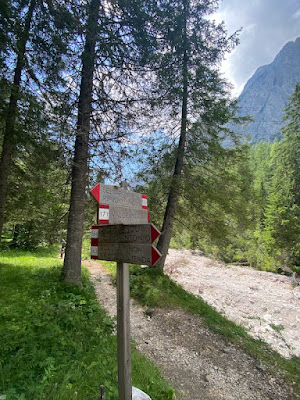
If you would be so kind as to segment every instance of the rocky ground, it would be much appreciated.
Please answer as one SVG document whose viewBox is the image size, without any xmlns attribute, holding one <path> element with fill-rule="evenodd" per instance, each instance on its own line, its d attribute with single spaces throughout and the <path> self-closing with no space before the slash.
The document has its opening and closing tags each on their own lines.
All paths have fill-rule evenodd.
<svg viewBox="0 0 300 400">
<path fill-rule="evenodd" d="M 166 261 L 165 270 L 171 277 L 188 291 L 202 298 L 229 319 L 245 327 L 253 337 L 262 339 L 283 356 L 287 358 L 293 355 L 300 357 L 300 286 L 295 284 L 291 277 L 261 271 L 248 267 L 244 267 L 222 264 L 206 257 L 200 251 L 178 250 L 170 250 Z"/>
<path fill-rule="evenodd" d="M 280 378 L 276 378 L 267 372 L 265 367 L 259 364 L 241 350 L 226 341 L 221 337 L 212 333 L 204 326 L 199 318 L 180 310 L 170 309 L 154 309 L 151 317 L 147 316 L 143 308 L 131 301 L 131 329 L 132 337 L 139 351 L 144 354 L 160 368 L 164 376 L 176 389 L 179 398 L 186 400 L 268 400 L 291 400 L 300 399 L 293 392 L 292 388 L 283 382 Z M 111 278 L 98 261 L 86 261 L 85 265 L 89 268 L 99 301 L 113 317 L 116 313 L 116 291 L 111 282 Z M 177 253 L 171 252 L 167 260 L 167 272 L 177 281 L 182 274 L 187 281 L 190 258 L 197 257 L 202 260 L 204 259 L 199 255 L 182 252 Z M 195 284 L 194 289 L 205 293 L 205 287 L 203 286 L 202 275 L 198 277 L 198 289 Z M 192 289 L 192 279 L 188 285 L 188 290 Z M 179 264 L 175 262 L 177 256 Z"/>
</svg>

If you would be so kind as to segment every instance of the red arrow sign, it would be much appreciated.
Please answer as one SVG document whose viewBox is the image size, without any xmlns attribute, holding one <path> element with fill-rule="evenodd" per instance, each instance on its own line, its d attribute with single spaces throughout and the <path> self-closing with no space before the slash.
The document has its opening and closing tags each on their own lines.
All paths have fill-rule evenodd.
<svg viewBox="0 0 300 400">
<path fill-rule="evenodd" d="M 100 183 L 95 186 L 90 192 L 99 204 L 111 205 L 128 208 L 135 209 L 147 209 L 147 196 L 136 192 L 128 191 L 121 187 L 111 185 L 107 185 Z"/>
<path fill-rule="evenodd" d="M 154 242 L 156 238 L 160 236 L 161 232 L 152 224 L 150 224 L 151 228 L 151 237 L 152 243 Z"/>
<path fill-rule="evenodd" d="M 96 200 L 99 204 L 100 202 L 100 184 L 97 184 L 90 192 Z"/>
<path fill-rule="evenodd" d="M 162 255 L 161 254 L 156 248 L 152 246 L 152 266 L 154 266 L 159 259 L 160 259 Z"/>
</svg>

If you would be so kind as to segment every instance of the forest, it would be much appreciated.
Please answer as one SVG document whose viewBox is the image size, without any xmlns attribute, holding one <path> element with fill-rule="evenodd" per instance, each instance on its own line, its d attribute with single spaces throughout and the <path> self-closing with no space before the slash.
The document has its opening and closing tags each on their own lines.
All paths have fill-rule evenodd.
<svg viewBox="0 0 300 400">
<path fill-rule="evenodd" d="M 297 353 L 285 358 L 259 337 L 248 335 L 248 326 L 256 318 L 260 328 L 264 316 L 250 315 L 246 328 L 228 318 L 198 295 L 194 295 L 171 279 L 163 268 L 168 249 L 196 249 L 222 262 L 277 272 L 300 272 L 300 82 L 295 88 L 286 109 L 282 139 L 273 143 L 263 142 L 250 146 L 242 131 L 252 116 L 238 117 L 238 101 L 231 96 L 231 88 L 220 72 L 220 66 L 227 54 L 239 45 L 239 32 L 227 32 L 225 24 L 214 20 L 212 15 L 218 8 L 218 0 L 0 0 L 0 308 L 0 400 L 74 400 L 103 399 L 121 400 L 117 372 L 127 372 L 126 367 L 118 371 L 116 326 L 118 321 L 100 301 L 99 293 L 115 304 L 115 262 L 89 260 L 91 227 L 96 223 L 96 204 L 89 191 L 98 183 L 128 186 L 132 190 L 147 195 L 151 220 L 162 233 L 156 245 L 162 256 L 156 268 L 128 265 L 128 293 L 139 308 L 133 333 L 140 333 L 142 322 L 149 337 L 141 336 L 144 353 L 128 331 L 128 348 L 131 352 L 132 384 L 156 400 L 192 399 L 188 392 L 196 382 L 204 398 L 254 398 L 295 399 L 300 392 L 300 365 Z M 295 309 L 299 286 L 288 281 L 286 300 L 273 290 L 279 301 L 275 317 L 279 318 L 284 302 Z M 278 319 L 269 321 L 268 330 L 290 347 L 285 336 L 291 329 Z M 287 277 L 256 271 L 278 286 Z M 198 362 L 200 369 L 194 368 L 196 379 L 191 379 L 191 362 Z M 298 340 L 297 321 L 292 321 L 293 339 Z M 59 246 L 65 240 L 65 257 L 59 257 Z M 257 286 L 246 287 L 254 297 Z M 233 302 L 243 302 L 244 292 Z M 158 352 L 160 345 L 167 357 L 169 361 Z M 161 340 L 154 332 L 162 332 Z"/>
<path fill-rule="evenodd" d="M 237 102 L 231 98 L 229 85 L 220 75 L 219 66 L 226 53 L 238 45 L 238 32 L 228 35 L 224 25 L 208 18 L 217 7 L 217 1 L 114 1 L 110 2 L 65 0 L 60 2 L 44 0 L 3 0 L 0 6 L 0 147 L 0 228 L 2 248 L 34 249 L 40 246 L 46 247 L 67 238 L 67 245 L 63 271 L 64 281 L 81 282 L 81 244 L 89 235 L 95 216 L 95 205 L 88 192 L 99 181 L 116 184 L 126 179 L 132 189 L 147 194 L 152 221 L 163 231 L 157 247 L 165 256 L 170 245 L 176 248 L 197 248 L 227 263 L 237 263 L 275 271 L 284 266 L 297 270 L 300 265 L 300 83 L 296 87 L 286 111 L 281 141 L 249 146 L 241 134 L 248 118 L 236 118 Z M 222 145 L 229 136 L 232 143 L 230 147 Z"/>
</svg>

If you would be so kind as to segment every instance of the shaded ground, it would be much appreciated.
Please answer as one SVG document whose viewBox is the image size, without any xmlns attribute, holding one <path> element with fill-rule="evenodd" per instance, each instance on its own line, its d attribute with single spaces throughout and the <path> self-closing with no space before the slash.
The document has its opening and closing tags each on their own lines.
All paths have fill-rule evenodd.
<svg viewBox="0 0 300 400">
<path fill-rule="evenodd" d="M 187 400 L 265 400 L 269 399 L 276 400 L 282 399 L 293 400 L 298 398 L 285 383 L 266 372 L 264 367 L 258 364 L 241 350 L 228 343 L 218 335 L 212 333 L 202 324 L 200 319 L 181 310 L 167 309 L 154 309 L 152 317 L 145 316 L 145 310 L 140 306 L 131 302 L 131 333 L 137 348 L 157 365 L 161 370 L 164 376 L 176 389 L 178 393 L 182 392 L 182 399 Z M 86 261 L 85 265 L 89 268 L 99 301 L 113 317 L 116 313 L 116 290 L 111 283 L 111 278 L 98 261 Z"/>
</svg>

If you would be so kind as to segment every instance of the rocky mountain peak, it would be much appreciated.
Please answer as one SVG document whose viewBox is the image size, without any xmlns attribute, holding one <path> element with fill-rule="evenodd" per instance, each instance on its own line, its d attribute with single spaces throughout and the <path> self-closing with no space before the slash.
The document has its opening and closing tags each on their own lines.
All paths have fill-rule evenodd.
<svg viewBox="0 0 300 400">
<path fill-rule="evenodd" d="M 271 142 L 275 139 L 281 137 L 280 131 L 283 125 L 282 119 L 284 115 L 284 111 L 295 88 L 296 83 L 300 82 L 300 37 L 294 41 L 288 42 L 277 55 L 272 63 L 258 68 L 254 74 L 248 81 L 239 97 L 240 115 L 251 115 L 255 121 L 249 124 L 244 133 L 251 136 L 251 143 L 256 143 L 260 141 L 266 141 Z"/>
</svg>

